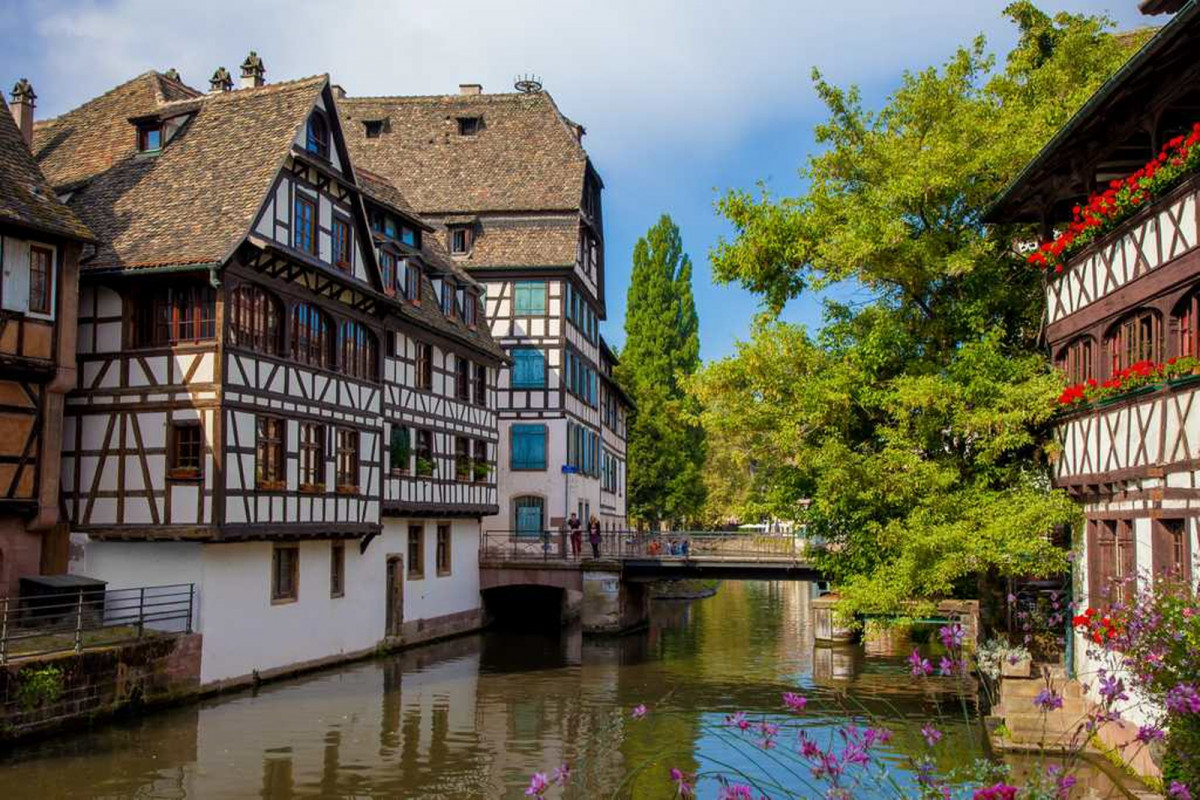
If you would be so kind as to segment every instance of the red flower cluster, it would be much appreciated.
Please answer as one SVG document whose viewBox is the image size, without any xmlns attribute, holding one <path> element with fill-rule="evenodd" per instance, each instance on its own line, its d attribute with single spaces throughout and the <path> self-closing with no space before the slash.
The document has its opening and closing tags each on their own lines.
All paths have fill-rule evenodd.
<svg viewBox="0 0 1200 800">
<path fill-rule="evenodd" d="M 1165 363 L 1158 363 L 1148 360 L 1140 361 L 1117 373 L 1112 377 L 1102 382 L 1092 379 L 1067 387 L 1058 398 L 1059 405 L 1069 405 L 1093 398 L 1098 394 L 1114 394 L 1124 390 L 1132 389 L 1167 375 L 1171 371 L 1167 368 L 1176 364 L 1178 359 L 1173 358 Z"/>
<path fill-rule="evenodd" d="M 1118 628 L 1112 619 L 1108 616 L 1097 617 L 1097 612 L 1089 606 L 1084 613 L 1073 618 L 1073 627 L 1088 633 L 1094 642 L 1100 644 L 1107 640 L 1115 639 L 1118 634 Z"/>
<path fill-rule="evenodd" d="M 1071 255 L 1112 228 L 1173 186 L 1178 179 L 1200 165 L 1200 122 L 1196 122 L 1189 135 L 1176 137 L 1167 142 L 1158 157 L 1124 179 L 1113 180 L 1104 192 L 1092 195 L 1085 206 L 1076 206 L 1073 210 L 1073 221 L 1052 241 L 1043 243 L 1026 259 L 1030 265 L 1060 273 Z"/>
</svg>

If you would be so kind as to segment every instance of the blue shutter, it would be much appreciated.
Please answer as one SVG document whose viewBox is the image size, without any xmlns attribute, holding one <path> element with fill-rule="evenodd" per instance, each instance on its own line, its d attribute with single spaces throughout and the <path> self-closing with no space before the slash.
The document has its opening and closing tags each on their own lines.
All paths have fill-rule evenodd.
<svg viewBox="0 0 1200 800">
<path fill-rule="evenodd" d="M 533 348 L 522 348 L 511 351 L 514 361 L 512 372 L 512 388 L 544 388 L 546 383 L 545 356 L 540 350 Z"/>
<path fill-rule="evenodd" d="M 544 281 L 533 280 L 535 281 L 518 281 L 514 283 L 514 315 L 540 315 L 546 313 L 546 286 Z"/>
<path fill-rule="evenodd" d="M 516 469 L 546 469 L 546 428 L 542 425 L 513 425 L 511 431 L 512 450 L 511 457 L 511 468 Z"/>
</svg>

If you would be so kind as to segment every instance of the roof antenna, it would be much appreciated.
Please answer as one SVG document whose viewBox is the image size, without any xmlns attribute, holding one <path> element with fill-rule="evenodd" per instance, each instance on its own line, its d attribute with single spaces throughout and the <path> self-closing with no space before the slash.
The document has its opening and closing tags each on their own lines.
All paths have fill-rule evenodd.
<svg viewBox="0 0 1200 800">
<path fill-rule="evenodd" d="M 543 88 L 542 82 L 540 78 L 531 74 L 516 77 L 514 83 L 514 87 L 518 92 L 526 94 L 536 94 L 541 92 Z"/>
</svg>

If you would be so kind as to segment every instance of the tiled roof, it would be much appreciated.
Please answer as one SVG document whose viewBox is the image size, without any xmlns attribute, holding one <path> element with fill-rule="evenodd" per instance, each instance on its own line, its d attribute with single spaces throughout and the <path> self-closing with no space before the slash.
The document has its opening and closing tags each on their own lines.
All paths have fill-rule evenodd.
<svg viewBox="0 0 1200 800">
<path fill-rule="evenodd" d="M 115 163 L 136 152 L 136 133 L 128 118 L 156 112 L 162 103 L 196 97 L 197 91 L 153 71 L 138 76 L 71 111 L 58 117 L 35 122 L 33 148 L 36 159 L 49 180 L 57 187 L 74 184 L 110 169 Z"/>
<path fill-rule="evenodd" d="M 478 325 L 473 329 L 457 319 L 448 319 L 442 314 L 430 279 L 427 277 L 423 279 L 422 295 L 424 299 L 420 305 L 401 300 L 397 302 L 402 315 L 419 321 L 429 328 L 454 338 L 461 339 L 500 360 L 506 360 L 507 356 L 502 347 L 494 341 L 484 315 L 480 312 Z"/>
<path fill-rule="evenodd" d="M 196 106 L 195 114 L 157 154 L 136 153 L 134 126 L 127 120 L 160 110 L 157 88 L 174 83 L 154 73 L 147 73 L 39 129 L 35 147 L 53 183 L 60 184 L 91 178 L 73 194 L 69 202 L 102 241 L 96 256 L 88 261 L 87 267 L 134 267 L 222 262 L 245 235 L 327 79 L 327 75 L 208 95 L 201 99 L 177 98 Z M 76 153 L 86 166 L 80 169 L 60 159 L 60 153 Z"/>
<path fill-rule="evenodd" d="M 527 267 L 570 267 L 576 263 L 579 235 L 579 217 L 538 215 L 525 217 L 489 218 L 485 224 L 477 226 L 469 255 L 451 257 L 444 249 L 444 233 L 440 231 L 437 239 L 437 247 L 447 260 L 466 268 Z"/>
<path fill-rule="evenodd" d="M 396 186 L 387 179 L 356 164 L 354 166 L 355 176 L 362 191 L 377 202 L 390 206 L 408 216 L 419 220 L 413 207 Z"/>
<path fill-rule="evenodd" d="M 342 98 L 338 103 L 347 142 L 355 161 L 393 181 L 421 214 L 496 211 L 579 210 L 588 160 L 572 128 L 547 92 L 412 97 Z M 480 117 L 483 125 L 475 136 L 458 135 L 458 118 Z M 366 138 L 364 120 L 388 120 L 378 137 Z"/>
<path fill-rule="evenodd" d="M 0 222 L 24 226 L 43 232 L 79 240 L 92 241 L 91 233 L 75 214 L 57 199 L 49 184 L 38 168 L 23 139 L 4 100 L 0 96 Z"/>
</svg>

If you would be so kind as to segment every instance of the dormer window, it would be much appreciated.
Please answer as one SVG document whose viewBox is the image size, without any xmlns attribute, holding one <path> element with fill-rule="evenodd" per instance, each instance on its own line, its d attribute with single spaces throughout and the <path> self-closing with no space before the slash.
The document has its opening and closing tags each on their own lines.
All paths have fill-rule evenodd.
<svg viewBox="0 0 1200 800">
<path fill-rule="evenodd" d="M 395 274 L 396 270 L 396 259 L 391 253 L 385 252 L 380 252 L 379 261 L 381 272 L 382 283 L 385 293 L 389 295 L 393 294 L 395 290 L 396 280 Z"/>
<path fill-rule="evenodd" d="M 470 251 L 472 242 L 471 229 L 466 226 L 459 226 L 450 228 L 449 233 L 449 242 L 451 255 L 467 255 Z"/>
<path fill-rule="evenodd" d="M 405 294 L 408 299 L 415 303 L 420 303 L 421 299 L 421 272 L 417 264 L 409 263 L 405 270 Z"/>
<path fill-rule="evenodd" d="M 161 125 L 156 124 L 150 125 L 138 126 L 138 148 L 139 152 L 159 152 L 162 148 L 162 142 L 163 138 Z"/>
<path fill-rule="evenodd" d="M 325 159 L 329 158 L 329 129 L 328 124 L 323 114 L 315 111 L 309 118 L 307 125 L 306 150 L 310 153 Z"/>
<path fill-rule="evenodd" d="M 439 284 L 441 308 L 444 315 L 448 318 L 454 317 L 454 284 L 443 279 Z"/>
<path fill-rule="evenodd" d="M 457 119 L 459 136 L 476 136 L 482 126 L 482 117 L 460 117 Z"/>
<path fill-rule="evenodd" d="M 379 138 L 384 132 L 386 128 L 386 120 L 381 119 L 377 120 L 364 120 L 364 127 L 366 138 Z"/>
</svg>

